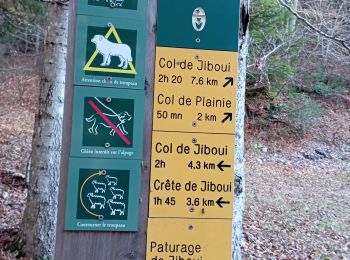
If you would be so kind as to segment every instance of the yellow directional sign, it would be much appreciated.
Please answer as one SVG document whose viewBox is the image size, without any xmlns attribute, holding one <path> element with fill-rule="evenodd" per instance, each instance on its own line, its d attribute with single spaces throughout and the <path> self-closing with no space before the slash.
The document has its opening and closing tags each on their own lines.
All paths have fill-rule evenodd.
<svg viewBox="0 0 350 260">
<path fill-rule="evenodd" d="M 149 213 L 147 233 L 147 260 L 232 260 L 232 227 L 234 204 L 234 155 L 238 65 L 237 36 L 232 27 L 235 15 L 227 16 L 230 26 L 225 28 L 226 33 L 213 23 L 216 13 L 221 15 L 226 8 L 238 10 L 239 1 L 219 0 L 215 1 L 202 1 L 199 7 L 195 1 L 180 0 L 183 4 L 158 2 L 158 31 L 155 63 L 154 96 Z M 169 19 L 180 16 L 193 18 L 189 19 Z M 235 28 L 238 32 L 237 22 Z"/>
<path fill-rule="evenodd" d="M 149 218 L 148 223 L 147 248 L 147 253 L 146 260 L 231 260 L 231 254 L 232 248 L 231 235 L 232 223 L 230 219 L 226 220 L 210 219 L 212 220 L 184 219 L 155 219 Z"/>
<path fill-rule="evenodd" d="M 153 131 L 152 156 L 149 213 L 149 217 L 178 217 L 201 218 L 232 218 L 233 214 L 233 203 L 234 181 L 233 174 L 234 152 L 234 135 L 191 133 L 165 132 Z"/>
<path fill-rule="evenodd" d="M 237 74 L 237 61 L 238 55 L 236 52 L 205 50 L 157 47 L 156 54 L 154 105 L 153 124 L 154 130 L 165 130 L 193 132 L 221 133 L 234 134 L 235 124 L 236 98 Z"/>
</svg>

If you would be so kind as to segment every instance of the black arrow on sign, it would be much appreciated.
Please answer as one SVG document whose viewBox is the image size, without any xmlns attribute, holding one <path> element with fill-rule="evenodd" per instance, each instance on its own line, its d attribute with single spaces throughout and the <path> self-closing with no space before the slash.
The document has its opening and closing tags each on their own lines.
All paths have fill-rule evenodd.
<svg viewBox="0 0 350 260">
<path fill-rule="evenodd" d="M 226 115 L 222 121 L 223 124 L 226 120 L 230 119 L 228 120 L 231 121 L 232 121 L 232 113 L 224 113 L 224 115 Z"/>
<path fill-rule="evenodd" d="M 223 86 L 224 88 L 228 86 L 228 85 L 233 86 L 234 81 L 233 77 L 226 77 L 225 79 L 227 80 L 225 84 Z"/>
<path fill-rule="evenodd" d="M 216 202 L 219 207 L 222 208 L 223 208 L 222 204 L 230 204 L 230 202 L 228 201 L 223 201 L 223 197 L 220 197 Z"/>
<path fill-rule="evenodd" d="M 224 171 L 224 168 L 228 168 L 226 167 L 230 168 L 231 166 L 232 165 L 228 165 L 224 164 L 224 161 L 220 161 L 217 165 L 217 167 L 221 170 L 219 171 Z"/>
</svg>

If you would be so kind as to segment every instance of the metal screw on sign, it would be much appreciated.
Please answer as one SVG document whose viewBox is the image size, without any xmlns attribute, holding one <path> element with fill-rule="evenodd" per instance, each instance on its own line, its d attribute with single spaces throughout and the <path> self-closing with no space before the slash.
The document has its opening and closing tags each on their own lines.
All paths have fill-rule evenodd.
<svg viewBox="0 0 350 260">
<path fill-rule="evenodd" d="M 201 57 L 199 55 L 195 55 L 195 59 L 197 60 Z"/>
<path fill-rule="evenodd" d="M 108 76 L 110 77 L 107 77 L 107 81 L 112 81 L 112 77 Z"/>
<path fill-rule="evenodd" d="M 189 230 L 192 230 L 193 229 L 193 225 L 190 224 L 188 227 Z"/>
<path fill-rule="evenodd" d="M 197 143 L 197 139 L 195 138 L 193 138 L 192 141 L 192 143 Z"/>
<path fill-rule="evenodd" d="M 112 99 L 109 97 L 107 97 L 106 100 L 107 103 L 110 103 Z"/>
<path fill-rule="evenodd" d="M 190 207 L 189 210 L 190 212 L 194 212 L 195 211 L 194 207 Z"/>
<path fill-rule="evenodd" d="M 108 25 L 108 27 L 112 27 L 114 25 L 110 22 L 106 25 Z"/>
<path fill-rule="evenodd" d="M 197 126 L 197 122 L 194 121 L 192 124 L 193 127 L 196 127 Z"/>
<path fill-rule="evenodd" d="M 200 41 L 200 38 L 196 38 L 195 42 L 196 40 L 196 43 L 200 43 L 201 39 Z"/>
<path fill-rule="evenodd" d="M 99 215 L 98 218 L 99 221 L 103 221 L 104 220 L 104 216 L 103 215 Z"/>
<path fill-rule="evenodd" d="M 100 170 L 100 175 L 102 176 L 106 175 L 106 170 Z"/>
<path fill-rule="evenodd" d="M 110 147 L 110 143 L 106 142 L 108 143 L 105 143 L 105 148 L 109 148 Z"/>
</svg>

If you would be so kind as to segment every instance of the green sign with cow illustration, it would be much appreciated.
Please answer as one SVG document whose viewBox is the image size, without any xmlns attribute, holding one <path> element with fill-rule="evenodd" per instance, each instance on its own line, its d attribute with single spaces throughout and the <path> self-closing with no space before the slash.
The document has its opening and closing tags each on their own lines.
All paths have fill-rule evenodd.
<svg viewBox="0 0 350 260">
<path fill-rule="evenodd" d="M 139 19 L 137 20 L 145 19 L 147 12 L 147 5 L 148 1 L 144 0 L 77 0 L 77 13 L 80 14 L 99 16 L 108 17 L 123 17 L 131 19 Z"/>
<path fill-rule="evenodd" d="M 71 156 L 78 157 L 113 158 L 142 159 L 142 155 L 144 100 L 144 91 L 120 89 L 117 91 L 112 89 L 91 87 L 74 86 L 74 97 L 72 129 Z"/>
<path fill-rule="evenodd" d="M 141 169 L 140 161 L 127 160 L 94 159 L 78 158 L 71 158 L 69 164 L 67 200 L 65 230 L 118 231 L 136 231 L 138 218 L 138 202 L 140 182 L 140 173 Z"/>
<path fill-rule="evenodd" d="M 78 15 L 77 22 L 76 46 L 74 76 L 74 82 L 78 85 L 86 85 L 96 87 L 126 88 L 131 89 L 144 89 L 145 67 L 146 32 L 143 24 L 136 20 L 128 20 L 120 18 L 93 17 L 91 16 Z"/>
</svg>

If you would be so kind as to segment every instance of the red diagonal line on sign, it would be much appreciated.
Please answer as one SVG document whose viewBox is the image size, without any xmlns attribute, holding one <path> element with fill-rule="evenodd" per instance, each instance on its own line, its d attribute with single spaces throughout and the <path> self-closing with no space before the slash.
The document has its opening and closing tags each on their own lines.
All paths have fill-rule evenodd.
<svg viewBox="0 0 350 260">
<path fill-rule="evenodd" d="M 131 143 L 129 139 L 117 128 L 101 110 L 95 105 L 93 101 L 89 100 L 88 103 L 102 118 L 119 136 L 127 145 L 130 145 Z"/>
</svg>

